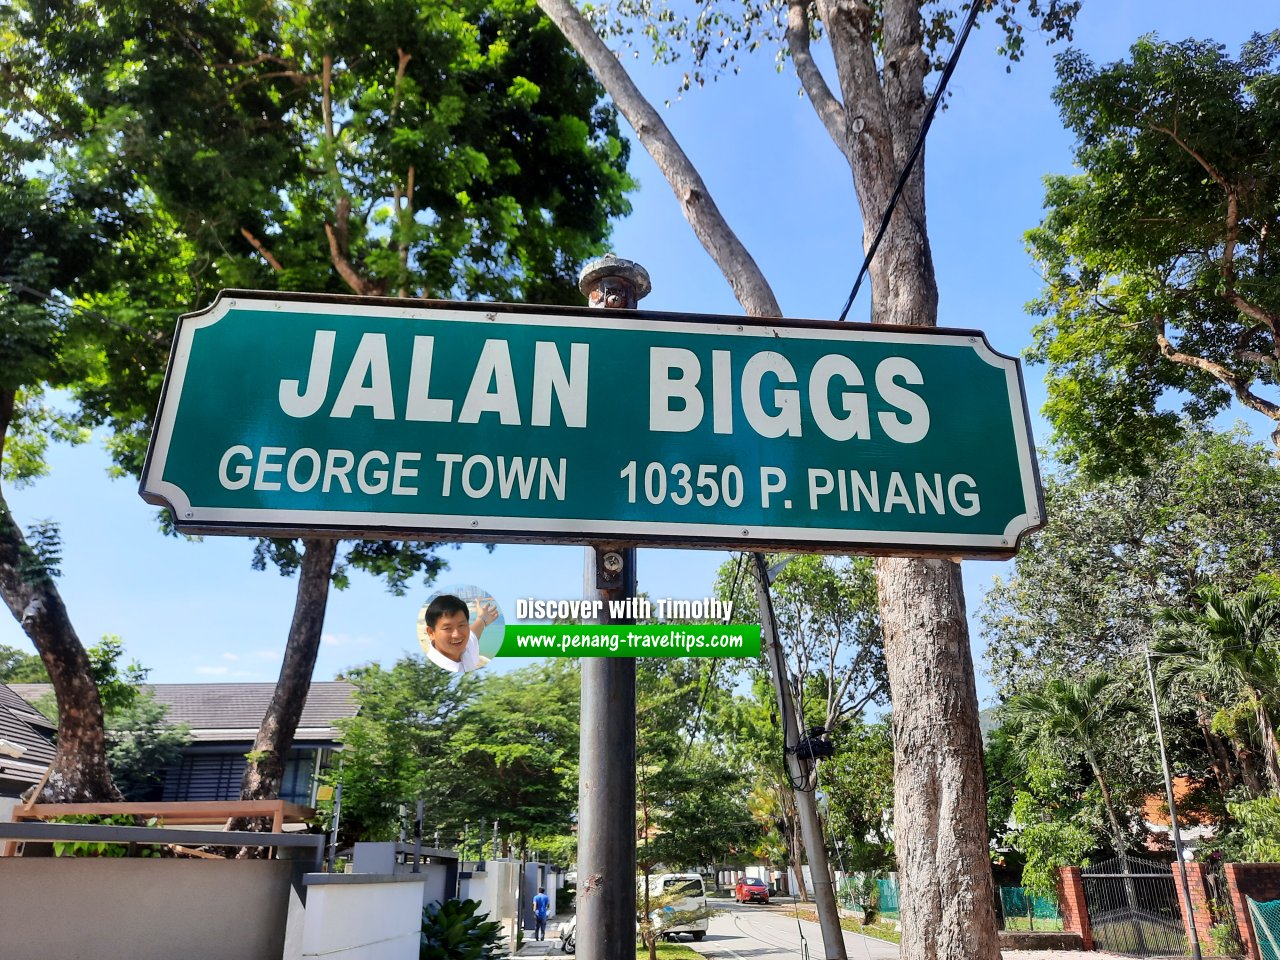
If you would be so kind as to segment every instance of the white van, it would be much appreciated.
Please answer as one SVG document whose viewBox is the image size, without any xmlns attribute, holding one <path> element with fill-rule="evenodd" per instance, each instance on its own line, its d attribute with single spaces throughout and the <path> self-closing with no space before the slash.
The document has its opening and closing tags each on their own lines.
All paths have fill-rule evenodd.
<svg viewBox="0 0 1280 960">
<path fill-rule="evenodd" d="M 695 873 L 682 873 L 680 874 L 658 874 L 650 877 L 650 895 L 654 896 L 662 894 L 679 895 L 680 899 L 668 905 L 663 912 L 690 911 L 701 909 L 705 910 L 707 906 L 705 887 L 702 877 Z M 663 935 L 679 933 L 690 933 L 695 941 L 704 940 L 709 924 L 707 917 L 700 919 L 671 926 L 661 925 Z"/>
</svg>

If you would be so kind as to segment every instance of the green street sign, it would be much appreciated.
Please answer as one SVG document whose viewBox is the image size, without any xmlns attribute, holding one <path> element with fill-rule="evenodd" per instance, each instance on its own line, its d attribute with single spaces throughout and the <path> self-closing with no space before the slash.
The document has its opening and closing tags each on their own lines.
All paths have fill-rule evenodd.
<svg viewBox="0 0 1280 960">
<path fill-rule="evenodd" d="M 1044 510 L 1018 362 L 993 351 L 980 332 L 622 311 L 224 291 L 207 310 L 181 317 L 141 485 L 143 499 L 169 507 L 179 530 L 192 533 L 575 543 L 645 543 L 711 548 L 956 556 L 1011 556 L 1022 534 L 1043 525 Z"/>
</svg>

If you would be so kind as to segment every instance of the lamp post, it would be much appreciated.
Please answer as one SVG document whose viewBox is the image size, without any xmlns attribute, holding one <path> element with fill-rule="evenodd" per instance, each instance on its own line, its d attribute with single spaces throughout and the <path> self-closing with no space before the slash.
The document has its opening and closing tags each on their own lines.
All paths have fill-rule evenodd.
<svg viewBox="0 0 1280 960">
<path fill-rule="evenodd" d="M 1144 651 L 1155 722 L 1171 824 L 1171 833 L 1177 862 L 1190 938 L 1192 960 L 1201 960 L 1201 951 L 1184 859 L 1173 786 L 1168 763 L 1160 713 L 1151 652 L 1148 645 Z"/>
</svg>

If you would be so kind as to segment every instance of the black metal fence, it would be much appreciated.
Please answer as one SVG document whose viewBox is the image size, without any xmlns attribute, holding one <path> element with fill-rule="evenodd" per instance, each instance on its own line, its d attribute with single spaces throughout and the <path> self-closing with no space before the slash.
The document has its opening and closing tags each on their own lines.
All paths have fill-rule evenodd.
<svg viewBox="0 0 1280 960">
<path fill-rule="evenodd" d="M 1084 868 L 1081 874 L 1090 923 L 1097 949 L 1109 952 L 1148 957 L 1186 956 L 1189 952 L 1177 899 L 1175 876 L 1171 865 L 1126 855 Z"/>
</svg>

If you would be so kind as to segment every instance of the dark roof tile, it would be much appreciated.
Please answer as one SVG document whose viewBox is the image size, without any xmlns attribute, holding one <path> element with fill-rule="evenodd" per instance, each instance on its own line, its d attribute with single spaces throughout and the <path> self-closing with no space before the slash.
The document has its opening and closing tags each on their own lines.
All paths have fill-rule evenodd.
<svg viewBox="0 0 1280 960">
<path fill-rule="evenodd" d="M 168 719 L 175 724 L 184 724 L 190 729 L 193 740 L 199 741 L 252 739 L 261 724 L 275 689 L 276 683 L 216 683 L 152 684 L 146 685 L 157 701 L 169 707 Z M 353 697 L 354 685 L 341 681 L 317 681 L 312 683 L 299 725 L 295 741 L 336 739 L 335 720 L 354 716 L 357 710 Z M 13 689 L 28 701 L 35 701 L 51 690 L 50 684 L 14 684 Z"/>
<path fill-rule="evenodd" d="M 16 764 L 37 768 L 45 767 L 53 760 L 55 749 L 52 740 L 54 725 L 7 685 L 0 683 L 0 738 L 22 748 L 24 752 L 20 758 L 12 758 L 0 753 L 0 768 L 7 769 Z M 38 776 L 30 776 L 31 782 L 35 782 Z"/>
</svg>

